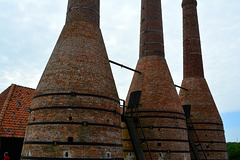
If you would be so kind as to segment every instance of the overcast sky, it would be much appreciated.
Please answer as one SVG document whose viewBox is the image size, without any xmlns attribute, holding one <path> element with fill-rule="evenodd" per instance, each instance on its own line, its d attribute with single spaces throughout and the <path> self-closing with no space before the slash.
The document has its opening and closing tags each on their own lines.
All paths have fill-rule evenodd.
<svg viewBox="0 0 240 160">
<path fill-rule="evenodd" d="M 0 93 L 13 83 L 35 89 L 62 29 L 65 23 L 67 0 L 10 0 L 0 0 Z M 239 124 L 234 122 L 239 122 L 240 112 L 240 73 L 240 14 L 239 10 L 240 6 L 240 0 L 198 0 L 198 10 L 202 48 L 205 77 L 206 78 L 218 108 L 223 118 L 228 142 L 240 140 L 240 129 Z M 140 0 L 101 0 L 101 27 L 105 43 L 108 53 L 109 59 L 126 65 L 130 67 L 135 68 L 138 59 L 139 37 L 140 9 Z M 181 0 L 162 0 L 165 52 L 167 61 L 175 84 L 181 85 L 182 77 L 182 17 Z M 117 86 L 120 98 L 125 99 L 133 74 L 132 72 L 112 65 L 112 69 Z"/>
</svg>

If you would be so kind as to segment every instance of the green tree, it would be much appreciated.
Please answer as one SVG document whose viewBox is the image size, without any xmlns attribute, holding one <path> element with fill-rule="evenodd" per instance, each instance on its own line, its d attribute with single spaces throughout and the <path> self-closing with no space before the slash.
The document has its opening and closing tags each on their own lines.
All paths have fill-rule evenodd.
<svg viewBox="0 0 240 160">
<path fill-rule="evenodd" d="M 240 143 L 227 143 L 227 151 L 228 149 L 229 160 L 240 160 Z"/>
</svg>

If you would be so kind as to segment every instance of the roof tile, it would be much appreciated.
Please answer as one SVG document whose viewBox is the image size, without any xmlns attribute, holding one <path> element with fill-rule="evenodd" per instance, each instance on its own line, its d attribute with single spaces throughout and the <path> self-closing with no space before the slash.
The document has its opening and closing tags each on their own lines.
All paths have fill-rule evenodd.
<svg viewBox="0 0 240 160">
<path fill-rule="evenodd" d="M 0 126 L 0 136 L 3 137 L 7 137 L 24 138 L 25 134 L 26 127 L 29 114 L 29 111 L 26 110 L 26 107 L 30 108 L 32 97 L 35 90 L 30 88 L 15 85 L 8 103 L 7 108 L 4 115 L 2 123 L 2 126 Z M 10 91 L 10 87 L 8 87 L 5 91 L 0 94 L 0 110 L 7 98 L 7 96 Z"/>
</svg>

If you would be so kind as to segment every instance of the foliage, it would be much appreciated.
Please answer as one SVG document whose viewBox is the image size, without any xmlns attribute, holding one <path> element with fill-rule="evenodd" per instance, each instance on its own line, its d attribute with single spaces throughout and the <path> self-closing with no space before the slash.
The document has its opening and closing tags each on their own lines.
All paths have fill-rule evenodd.
<svg viewBox="0 0 240 160">
<path fill-rule="evenodd" d="M 240 143 L 237 143 L 233 142 L 235 143 L 229 142 L 231 143 L 227 143 L 227 151 L 228 149 L 229 160 L 240 160 Z"/>
</svg>

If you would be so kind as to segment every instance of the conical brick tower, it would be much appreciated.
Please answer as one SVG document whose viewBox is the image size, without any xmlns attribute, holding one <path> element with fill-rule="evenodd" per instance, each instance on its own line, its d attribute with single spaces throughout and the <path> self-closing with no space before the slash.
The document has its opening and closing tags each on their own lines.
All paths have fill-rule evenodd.
<svg viewBox="0 0 240 160">
<path fill-rule="evenodd" d="M 99 25 L 99 0 L 69 0 L 67 14 L 66 23 L 59 38 L 47 65 L 39 83 L 33 98 L 31 108 L 31 112 L 28 123 L 22 154 L 22 159 L 33 159 L 37 160 L 52 159 L 97 159 L 122 159 L 121 121 L 119 100 L 105 47 Z"/>
<path fill-rule="evenodd" d="M 137 117 L 138 114 L 152 157 L 153 160 L 161 159 L 168 160 L 190 160 L 188 138 L 185 117 L 178 94 L 177 93 L 164 56 L 164 51 L 163 32 L 162 21 L 161 0 L 142 0 L 141 13 L 140 49 L 139 59 L 137 65 L 136 70 L 141 72 L 141 74 L 135 73 L 131 84 L 126 102 L 128 104 L 131 93 L 135 91 L 141 91 L 141 95 L 137 111 L 134 110 L 133 116 Z M 134 151 L 128 136 L 125 134 L 123 139 L 124 147 L 124 156 L 130 157 Z M 143 152 L 147 160 L 151 160 L 150 154 L 146 143 L 142 143 Z M 140 141 L 144 139 L 141 129 L 140 123 L 136 122 L 135 124 L 137 128 Z M 132 111 L 129 107 L 126 114 Z M 126 131 L 122 132 L 126 134 Z"/>
<path fill-rule="evenodd" d="M 228 160 L 223 124 L 217 108 L 214 101 L 204 76 L 202 58 L 200 39 L 197 12 L 197 0 L 183 0 L 182 4 L 183 10 L 183 46 L 184 74 L 184 78 L 182 83 L 182 87 L 188 89 L 188 91 L 181 89 L 180 92 L 180 98 L 183 105 L 191 105 L 190 115 L 191 121 L 188 121 L 188 125 L 190 126 L 191 130 L 191 134 L 195 142 L 195 146 L 199 154 L 201 159 L 222 160 Z M 195 159 L 193 152 L 190 158 Z"/>
</svg>

